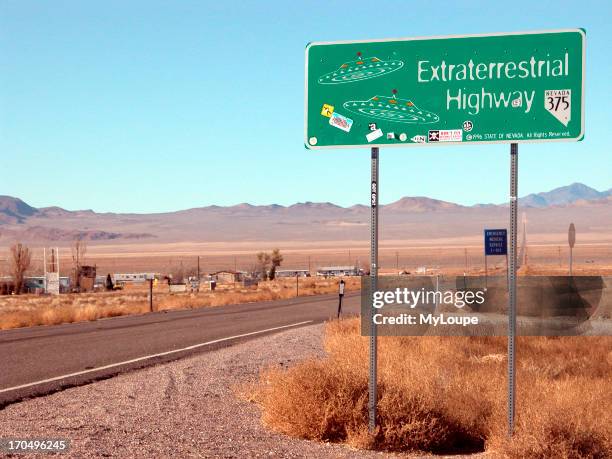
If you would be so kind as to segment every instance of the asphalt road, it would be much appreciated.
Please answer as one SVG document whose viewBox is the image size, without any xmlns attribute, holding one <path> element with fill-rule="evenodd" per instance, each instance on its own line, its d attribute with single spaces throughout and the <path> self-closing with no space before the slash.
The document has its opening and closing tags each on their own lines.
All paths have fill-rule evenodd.
<svg viewBox="0 0 612 459">
<path fill-rule="evenodd" d="M 180 358 L 196 352 L 203 352 L 290 328 L 321 322 L 336 316 L 338 299 L 337 294 L 285 300 L 153 313 L 104 319 L 96 321 L 52 326 L 43 326 L 0 331 L 0 408 L 28 397 L 42 395 L 73 386 L 113 376 L 122 372 Z M 343 314 L 359 314 L 359 292 L 346 294 L 343 303 Z"/>
</svg>

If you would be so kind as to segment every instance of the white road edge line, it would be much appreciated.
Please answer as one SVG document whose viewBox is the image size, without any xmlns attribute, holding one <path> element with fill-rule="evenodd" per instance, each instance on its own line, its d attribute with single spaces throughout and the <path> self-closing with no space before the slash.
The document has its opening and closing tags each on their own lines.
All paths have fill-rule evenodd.
<svg viewBox="0 0 612 459">
<path fill-rule="evenodd" d="M 289 328 L 314 322 L 310 320 L 266 329 L 218 339 L 202 343 L 197 344 L 182 348 L 155 354 L 145 356 L 129 360 L 90 369 L 63 375 L 47 379 L 21 385 L 3 389 L 0 389 L 0 393 L 3 393 L 47 383 L 98 371 L 133 363 L 146 360 L 153 358 L 165 356 L 206 346 L 243 337 L 251 336 L 277 330 Z"/>
</svg>

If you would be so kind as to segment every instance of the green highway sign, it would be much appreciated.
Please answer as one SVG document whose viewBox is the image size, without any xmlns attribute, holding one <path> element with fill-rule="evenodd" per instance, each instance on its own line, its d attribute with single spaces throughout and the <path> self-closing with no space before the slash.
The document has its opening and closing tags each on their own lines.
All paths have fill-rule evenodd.
<svg viewBox="0 0 612 459">
<path fill-rule="evenodd" d="M 571 141 L 582 140 L 584 133 L 584 83 L 586 35 L 583 29 L 564 30 L 361 41 L 323 42 L 310 43 L 306 48 L 305 145 L 310 149 L 352 147 L 423 146 L 475 143 L 505 143 Z"/>
</svg>

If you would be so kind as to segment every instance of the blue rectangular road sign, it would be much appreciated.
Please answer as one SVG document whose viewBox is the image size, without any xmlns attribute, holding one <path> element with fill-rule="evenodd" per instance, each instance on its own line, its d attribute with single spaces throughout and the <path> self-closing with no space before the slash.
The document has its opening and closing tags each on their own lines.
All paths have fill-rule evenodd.
<svg viewBox="0 0 612 459">
<path fill-rule="evenodd" d="M 507 255 L 507 229 L 485 229 L 484 233 L 485 255 Z"/>
</svg>

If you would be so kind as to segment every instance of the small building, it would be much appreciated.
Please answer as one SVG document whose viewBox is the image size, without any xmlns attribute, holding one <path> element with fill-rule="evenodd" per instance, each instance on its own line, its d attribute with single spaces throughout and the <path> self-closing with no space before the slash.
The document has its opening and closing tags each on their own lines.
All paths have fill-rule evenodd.
<svg viewBox="0 0 612 459">
<path fill-rule="evenodd" d="M 277 270 L 275 273 L 276 278 L 285 278 L 306 277 L 310 277 L 310 271 L 308 270 L 289 270 L 286 269 L 282 270 Z"/>
<path fill-rule="evenodd" d="M 44 293 L 45 289 L 45 276 L 31 276 L 24 278 L 25 290 L 29 293 Z"/>
<path fill-rule="evenodd" d="M 105 290 L 106 288 L 106 284 L 107 276 L 105 275 L 96 275 L 94 283 L 94 290 Z"/>
<path fill-rule="evenodd" d="M 241 282 L 245 276 L 245 273 L 237 271 L 227 270 L 223 270 L 210 274 L 215 279 L 220 283 L 230 283 Z"/>
<path fill-rule="evenodd" d="M 23 293 L 41 294 L 45 293 L 45 276 L 24 276 Z M 15 285 L 12 276 L 7 276 L 5 277 L 0 277 L 0 295 L 9 295 L 15 293 Z M 69 293 L 71 286 L 71 281 L 70 277 L 59 277 L 59 289 L 60 293 Z"/>
<path fill-rule="evenodd" d="M 76 281 L 76 286 L 80 292 L 89 292 L 93 291 L 96 281 L 96 266 L 80 266 Z"/>
<path fill-rule="evenodd" d="M 27 293 L 45 293 L 45 288 L 47 288 L 45 284 L 45 276 L 29 276 L 24 278 L 24 285 Z M 69 293 L 71 288 L 71 278 L 67 276 L 60 276 L 59 279 L 59 293 Z"/>
<path fill-rule="evenodd" d="M 359 276 L 363 274 L 362 270 L 356 266 L 330 266 L 324 267 L 317 268 L 316 276 L 328 277 L 351 276 Z"/>
<path fill-rule="evenodd" d="M 12 277 L 8 276 L 3 276 L 5 277 L 0 277 L 0 295 L 10 295 L 14 293 L 15 287 Z"/>
<path fill-rule="evenodd" d="M 169 284 L 169 292 L 172 293 L 183 293 L 187 292 L 187 284 L 183 283 L 180 283 L 176 284 Z"/>
<path fill-rule="evenodd" d="M 139 283 L 143 283 L 151 279 L 156 279 L 156 273 L 115 273 L 111 275 L 114 284 Z"/>
</svg>

